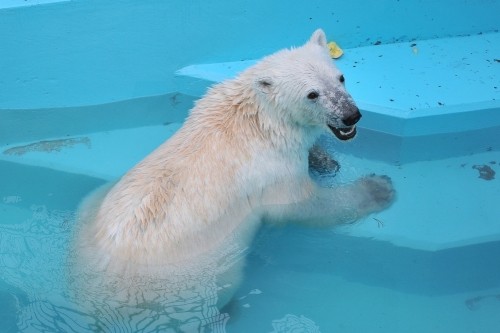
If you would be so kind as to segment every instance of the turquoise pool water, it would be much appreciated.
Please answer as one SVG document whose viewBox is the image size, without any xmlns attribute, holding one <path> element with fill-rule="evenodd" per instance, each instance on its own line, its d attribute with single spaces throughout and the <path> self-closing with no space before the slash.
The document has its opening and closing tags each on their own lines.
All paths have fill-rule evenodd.
<svg viewBox="0 0 500 333">
<path fill-rule="evenodd" d="M 237 1 L 206 5 L 198 3 L 120 0 L 100 3 L 72 0 L 10 0 L 0 5 L 0 224 L 0 333 L 35 332 L 292 332 L 355 333 L 378 332 L 498 333 L 500 325 L 500 148 L 500 38 L 498 22 L 499 1 L 476 2 L 448 0 L 438 2 L 382 0 L 375 5 L 360 1 L 340 2 L 318 1 L 316 7 L 306 2 L 284 8 L 281 4 Z M 399 197 L 391 208 L 347 226 L 328 229 L 262 226 L 248 254 L 244 278 L 231 303 L 218 310 L 212 289 L 199 290 L 163 308 L 151 302 L 128 316 L 107 305 L 99 311 L 85 311 L 69 290 L 74 277 L 67 267 L 76 208 L 82 199 L 95 188 L 122 175 L 179 128 L 191 105 L 212 84 L 231 77 L 276 49 L 300 44 L 316 27 L 326 28 L 328 36 L 344 47 L 345 55 L 335 63 L 344 72 L 348 88 L 364 114 L 355 140 L 344 144 L 325 134 L 319 141 L 341 165 L 338 173 L 314 176 L 324 187 L 346 182 L 372 172 L 391 176 Z"/>
<path fill-rule="evenodd" d="M 321 142 L 334 154 L 341 167 L 337 174 L 319 176 L 318 181 L 326 186 L 372 172 L 387 174 L 392 178 L 398 191 L 398 202 L 389 210 L 345 227 L 324 230 L 291 226 L 283 228 L 262 227 L 249 254 L 244 280 L 232 302 L 218 313 L 214 305 L 207 305 L 215 324 L 195 318 L 190 319 L 212 332 L 290 332 L 301 327 L 307 332 L 494 332 L 499 324 L 500 267 L 498 263 L 500 243 L 497 237 L 499 209 L 496 203 L 500 193 L 497 174 L 500 169 L 500 152 L 492 151 L 429 161 L 398 164 L 366 159 L 335 151 L 348 146 L 326 136 Z M 1 161 L 0 223 L 0 303 L 3 332 L 91 332 L 104 320 L 115 332 L 130 331 L 149 332 L 166 320 L 160 316 L 134 316 L 130 318 L 109 317 L 84 312 L 71 299 L 66 288 L 68 276 L 66 263 L 73 226 L 74 210 L 84 195 L 104 182 L 103 178 L 54 170 L 49 168 Z M 88 137 L 95 145 L 90 147 L 82 140 L 69 147 L 59 146 L 60 150 L 49 153 L 63 159 L 65 154 L 100 153 L 111 141 L 132 142 L 149 133 L 149 138 L 143 140 L 151 145 L 170 135 L 181 124 L 175 124 L 95 134 Z M 109 151 L 106 159 L 122 155 L 125 169 L 136 159 L 130 151 Z M 361 129 L 358 143 L 362 143 L 371 132 Z M 27 151 L 25 155 L 48 154 L 40 151 Z M 489 167 L 493 172 L 485 174 L 478 166 Z M 109 168 L 108 173 L 123 171 Z"/>
</svg>

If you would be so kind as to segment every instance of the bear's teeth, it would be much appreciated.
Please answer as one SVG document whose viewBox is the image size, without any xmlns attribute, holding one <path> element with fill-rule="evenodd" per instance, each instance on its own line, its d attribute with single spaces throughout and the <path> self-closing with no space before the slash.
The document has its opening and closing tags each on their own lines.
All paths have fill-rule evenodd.
<svg viewBox="0 0 500 333">
<path fill-rule="evenodd" d="M 338 130 L 342 133 L 342 134 L 347 136 L 352 134 L 355 130 L 355 128 L 357 127 L 353 126 L 348 128 L 342 128 Z"/>
<path fill-rule="evenodd" d="M 354 126 L 346 128 L 337 128 L 333 126 L 329 125 L 328 126 L 336 137 L 340 140 L 349 140 L 356 136 L 356 126 Z"/>
</svg>

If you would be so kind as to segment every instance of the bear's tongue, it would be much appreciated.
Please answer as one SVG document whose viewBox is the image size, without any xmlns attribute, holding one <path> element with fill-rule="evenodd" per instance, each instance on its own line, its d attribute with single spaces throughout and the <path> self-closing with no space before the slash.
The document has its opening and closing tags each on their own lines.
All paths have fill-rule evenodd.
<svg viewBox="0 0 500 333">
<path fill-rule="evenodd" d="M 354 125 L 350 127 L 344 128 L 338 128 L 328 125 L 328 126 L 336 137 L 340 140 L 344 140 L 342 141 L 348 140 L 354 138 L 357 132 L 356 130 L 356 126 Z"/>
</svg>

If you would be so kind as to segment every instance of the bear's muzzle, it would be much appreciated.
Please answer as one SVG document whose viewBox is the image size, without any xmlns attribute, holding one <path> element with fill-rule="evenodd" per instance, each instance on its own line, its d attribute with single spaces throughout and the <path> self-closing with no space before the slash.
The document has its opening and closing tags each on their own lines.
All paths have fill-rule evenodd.
<svg viewBox="0 0 500 333">
<path fill-rule="evenodd" d="M 343 141 L 352 139 L 356 136 L 357 132 L 355 124 L 360 120 L 362 116 L 358 108 L 354 106 L 353 111 L 347 116 L 341 119 L 341 122 L 347 127 L 336 127 L 331 125 L 327 125 L 333 133 L 338 139 Z"/>
</svg>

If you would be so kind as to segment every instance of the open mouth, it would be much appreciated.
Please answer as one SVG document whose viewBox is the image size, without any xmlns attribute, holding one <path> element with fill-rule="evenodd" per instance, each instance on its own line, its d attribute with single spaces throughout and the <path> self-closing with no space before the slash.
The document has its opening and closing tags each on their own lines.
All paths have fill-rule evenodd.
<svg viewBox="0 0 500 333">
<path fill-rule="evenodd" d="M 355 137 L 357 132 L 356 130 L 356 126 L 354 125 L 349 127 L 343 128 L 338 128 L 328 125 L 328 126 L 336 137 L 340 140 L 345 141 L 345 140 L 349 140 Z"/>
</svg>

